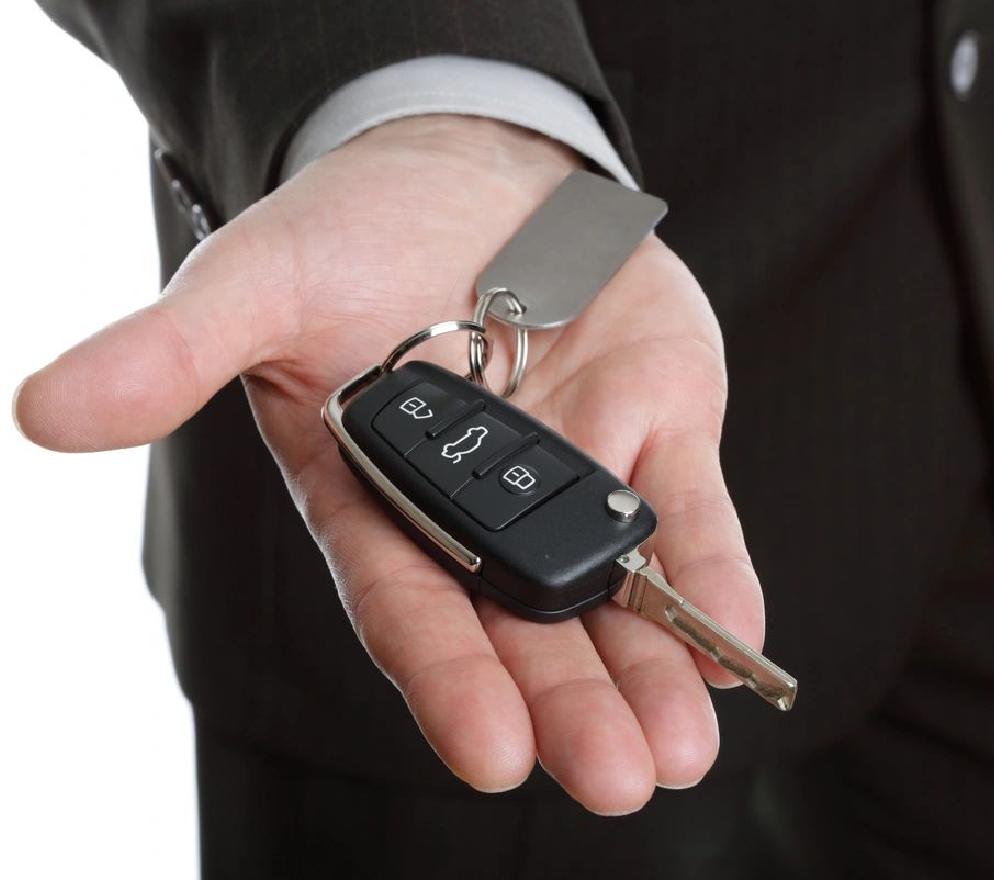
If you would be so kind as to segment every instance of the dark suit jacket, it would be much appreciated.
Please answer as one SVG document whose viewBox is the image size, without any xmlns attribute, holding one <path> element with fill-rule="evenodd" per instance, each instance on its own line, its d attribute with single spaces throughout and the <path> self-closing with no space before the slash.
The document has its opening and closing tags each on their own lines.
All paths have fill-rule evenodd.
<svg viewBox="0 0 994 880">
<path fill-rule="evenodd" d="M 731 399 L 723 450 L 727 474 L 768 599 L 769 653 L 799 676 L 801 695 L 794 713 L 783 717 L 740 691 L 719 695 L 725 766 L 740 766 L 831 740 L 857 724 L 887 688 L 910 641 L 939 560 L 986 477 L 985 428 L 994 341 L 994 10 L 985 0 L 918 3 L 864 0 L 828 4 L 701 2 L 507 0 L 499 2 L 279 0 L 41 0 L 53 17 L 116 67 L 149 120 L 153 135 L 223 221 L 271 189 L 283 150 L 298 124 L 332 89 L 369 69 L 419 55 L 451 53 L 514 61 L 551 74 L 584 95 L 628 161 L 633 161 L 629 130 L 650 190 L 667 198 L 672 210 L 659 233 L 694 269 L 721 319 L 728 350 Z M 152 452 L 145 559 L 151 588 L 165 609 L 179 678 L 201 720 L 351 774 L 442 785 L 453 784 L 423 743 L 398 696 L 358 648 L 322 560 L 303 527 L 235 383 Z M 969 99 L 954 97 L 946 75 L 953 43 L 966 28 L 978 31 L 983 58 Z M 165 281 L 194 243 L 158 180 L 155 195 Z"/>
</svg>

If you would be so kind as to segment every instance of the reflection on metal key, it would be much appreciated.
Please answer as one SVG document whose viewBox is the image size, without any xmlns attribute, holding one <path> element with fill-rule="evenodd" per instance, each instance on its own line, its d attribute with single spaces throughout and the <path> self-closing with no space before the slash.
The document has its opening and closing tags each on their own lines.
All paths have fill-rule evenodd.
<svg viewBox="0 0 994 880">
<path fill-rule="evenodd" d="M 613 597 L 616 602 L 665 627 L 680 639 L 708 656 L 766 700 L 782 710 L 789 710 L 794 702 L 797 690 L 796 680 L 765 657 L 746 645 L 677 593 L 660 573 L 650 567 L 638 550 L 633 550 L 617 560 L 629 572 L 620 590 Z"/>
</svg>

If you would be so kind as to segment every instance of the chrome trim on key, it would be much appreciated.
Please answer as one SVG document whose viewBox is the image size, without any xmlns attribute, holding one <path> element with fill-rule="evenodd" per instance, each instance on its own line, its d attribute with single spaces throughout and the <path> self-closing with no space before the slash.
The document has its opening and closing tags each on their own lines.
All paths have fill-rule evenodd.
<svg viewBox="0 0 994 880">
<path fill-rule="evenodd" d="M 352 459 L 381 494 L 390 502 L 392 506 L 423 534 L 463 568 L 473 573 L 479 572 L 483 561 L 444 530 L 407 499 L 404 495 L 376 466 L 359 447 L 344 426 L 343 417 L 348 400 L 378 379 L 384 372 L 383 365 L 376 365 L 355 376 L 330 395 L 322 409 L 322 417 L 326 426 L 346 455 Z"/>
</svg>

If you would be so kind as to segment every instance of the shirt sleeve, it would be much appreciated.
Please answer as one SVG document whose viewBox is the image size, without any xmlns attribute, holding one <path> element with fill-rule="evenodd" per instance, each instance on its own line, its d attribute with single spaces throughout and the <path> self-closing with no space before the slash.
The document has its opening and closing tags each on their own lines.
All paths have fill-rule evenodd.
<svg viewBox="0 0 994 880">
<path fill-rule="evenodd" d="M 281 180 L 288 179 L 312 161 L 367 130 L 388 121 L 411 116 L 439 113 L 481 116 L 516 124 L 564 143 L 628 187 L 637 188 L 637 184 L 589 107 L 579 94 L 549 76 L 509 62 L 443 55 L 401 61 L 362 75 L 333 92 L 306 120 L 291 141 L 282 166 Z"/>
</svg>

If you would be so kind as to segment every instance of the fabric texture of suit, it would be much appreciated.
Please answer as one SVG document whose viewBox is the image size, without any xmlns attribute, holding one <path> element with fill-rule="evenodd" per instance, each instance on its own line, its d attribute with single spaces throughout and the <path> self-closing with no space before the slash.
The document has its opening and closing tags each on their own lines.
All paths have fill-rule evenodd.
<svg viewBox="0 0 994 880">
<path fill-rule="evenodd" d="M 701 2 L 546 2 L 304 2 L 81 2 L 42 0 L 53 17 L 116 66 L 149 120 L 155 141 L 169 150 L 220 216 L 227 220 L 266 193 L 294 128 L 330 90 L 367 70 L 417 55 L 448 53 L 513 61 L 551 74 L 584 95 L 626 159 L 639 155 L 647 189 L 666 198 L 672 211 L 658 232 L 692 268 L 715 307 L 725 335 L 732 392 L 722 452 L 727 475 L 766 594 L 770 651 L 803 685 L 797 707 L 789 717 L 771 712 L 741 690 L 716 695 L 724 740 L 714 785 L 771 764 L 804 766 L 878 717 L 920 644 L 929 602 L 942 601 L 949 559 L 990 493 L 988 468 L 994 329 L 994 10 L 982 0 L 903 4 L 882 0 L 828 4 Z M 401 700 L 358 647 L 326 571 L 255 428 L 240 386 L 234 382 L 152 453 L 145 565 L 153 591 L 166 610 L 177 670 L 198 715 L 218 731 L 350 777 L 447 790 L 460 789 L 420 738 Z M 994 731 L 989 680 L 977 673 L 976 690 L 936 693 L 940 716 Z M 946 67 L 953 43 L 969 28 L 987 53 L 968 101 L 951 94 Z M 155 194 L 165 282 L 194 243 L 157 180 Z M 552 791 L 538 773 L 525 790 Z"/>
</svg>

